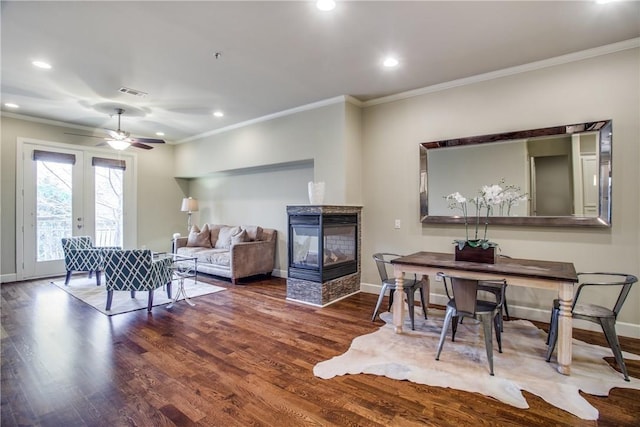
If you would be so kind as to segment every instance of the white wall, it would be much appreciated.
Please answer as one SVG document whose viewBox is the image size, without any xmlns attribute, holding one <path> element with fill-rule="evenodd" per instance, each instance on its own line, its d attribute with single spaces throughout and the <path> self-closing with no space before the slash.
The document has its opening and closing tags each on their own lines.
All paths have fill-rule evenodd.
<svg viewBox="0 0 640 427">
<path fill-rule="evenodd" d="M 467 136 L 497 133 L 508 130 L 525 129 L 613 118 L 613 226 L 609 229 L 585 229 L 491 226 L 489 231 L 491 240 L 498 242 L 504 252 L 516 257 L 574 262 L 578 271 L 616 271 L 639 274 L 640 197 L 638 165 L 640 161 L 639 145 L 640 125 L 640 49 L 634 49 L 585 60 L 422 95 L 366 108 L 363 117 L 364 154 L 363 159 L 364 204 L 363 261 L 378 251 L 408 253 L 423 250 L 453 252 L 452 239 L 462 237 L 463 226 L 428 224 L 419 223 L 418 174 L 419 164 L 418 143 Z M 537 309 L 548 310 L 551 296 L 546 291 L 509 287 L 508 294 L 510 307 L 521 307 L 515 314 L 542 315 Z M 640 284 L 632 292 L 619 320 L 636 326 L 640 325 Z M 363 283 L 376 283 L 378 279 L 374 264 L 363 262 Z M 393 229 L 394 219 L 402 219 L 403 228 Z M 594 300 L 606 298 L 601 292 Z M 443 293 L 439 286 L 435 286 L 435 292 Z"/>
<path fill-rule="evenodd" d="M 326 185 L 325 204 L 357 204 L 361 202 L 361 146 L 360 109 L 341 98 L 329 105 L 254 124 L 180 145 L 176 147 L 176 175 L 190 178 L 189 187 L 190 196 L 200 199 L 200 211 L 194 218 L 194 223 L 223 223 L 232 225 L 253 224 L 276 229 L 278 233 L 278 249 L 276 261 L 276 274 L 287 275 L 287 224 L 286 205 L 309 204 L 307 185 L 308 181 L 324 181 Z"/>
</svg>

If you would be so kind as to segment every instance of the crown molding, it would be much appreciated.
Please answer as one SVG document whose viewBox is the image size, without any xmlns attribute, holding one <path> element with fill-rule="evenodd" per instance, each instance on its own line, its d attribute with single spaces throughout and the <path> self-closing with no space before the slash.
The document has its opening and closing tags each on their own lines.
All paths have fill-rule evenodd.
<svg viewBox="0 0 640 427">
<path fill-rule="evenodd" d="M 31 116 L 15 113 L 4 111 L 0 111 L 0 117 L 4 117 L 13 118 L 21 120 L 56 126 L 76 129 L 83 130 L 91 132 L 95 132 L 97 128 L 93 127 L 89 127 L 71 123 L 48 119 Z"/>
<path fill-rule="evenodd" d="M 405 99 L 458 87 L 528 72 L 579 61 L 591 58 L 621 51 L 640 47 L 640 37 L 582 51 L 572 53 L 513 67 L 455 80 L 422 88 L 399 93 L 366 101 L 361 103 L 363 108 Z"/>
<path fill-rule="evenodd" d="M 348 102 L 358 106 L 362 106 L 362 102 L 351 96 L 345 95 L 335 97 L 308 104 L 264 116 L 216 129 L 192 136 L 176 141 L 176 144 L 179 144 L 188 142 L 214 135 L 227 132 L 236 129 L 255 124 L 294 114 L 319 108 L 330 105 Z"/>
</svg>

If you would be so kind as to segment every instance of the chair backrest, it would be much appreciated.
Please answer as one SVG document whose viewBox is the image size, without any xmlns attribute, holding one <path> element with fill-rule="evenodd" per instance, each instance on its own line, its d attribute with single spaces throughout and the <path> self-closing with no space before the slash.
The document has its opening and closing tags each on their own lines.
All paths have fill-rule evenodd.
<svg viewBox="0 0 640 427">
<path fill-rule="evenodd" d="M 376 264 L 380 277 L 383 282 L 389 280 L 389 272 L 387 269 L 390 265 L 390 260 L 401 257 L 402 255 L 390 253 L 376 253 L 372 256 Z"/>
<path fill-rule="evenodd" d="M 151 276 L 152 262 L 152 254 L 151 250 L 134 249 L 132 250 L 104 250 L 104 269 L 107 289 L 141 289 L 151 285 L 149 284 Z"/>
<path fill-rule="evenodd" d="M 476 316 L 478 297 L 478 288 L 480 283 L 489 283 L 503 287 L 502 288 L 501 296 L 496 300 L 496 308 L 500 308 L 504 300 L 504 290 L 506 286 L 506 280 L 490 281 L 472 278 L 467 278 L 447 275 L 443 273 L 437 273 L 437 276 L 442 277 L 445 288 L 448 297 L 455 300 L 455 307 L 459 315 Z M 449 286 L 451 286 L 451 295 L 449 292 Z"/>
<path fill-rule="evenodd" d="M 93 248 L 92 240 L 90 236 L 78 236 L 74 237 L 61 238 L 63 250 L 65 254 L 70 250 L 89 249 Z"/>
<path fill-rule="evenodd" d="M 637 277 L 633 275 L 624 273 L 592 272 L 581 272 L 577 274 L 580 281 L 580 283 L 574 299 L 574 307 L 577 302 L 583 288 L 587 286 L 610 286 L 619 287 L 620 291 L 613 307 L 611 310 L 616 317 L 620 311 L 631 289 L 632 285 L 638 281 Z"/>
</svg>

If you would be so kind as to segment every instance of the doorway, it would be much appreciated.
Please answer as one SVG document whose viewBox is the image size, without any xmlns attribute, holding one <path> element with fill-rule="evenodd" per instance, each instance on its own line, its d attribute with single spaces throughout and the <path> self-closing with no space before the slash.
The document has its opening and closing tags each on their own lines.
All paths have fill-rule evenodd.
<svg viewBox="0 0 640 427">
<path fill-rule="evenodd" d="M 18 139 L 18 164 L 16 187 L 16 271 L 18 280 L 64 274 L 64 256 L 61 243 L 62 237 L 79 236 L 90 236 L 96 246 L 136 246 L 136 216 L 134 171 L 136 155 L 66 144 Z"/>
</svg>

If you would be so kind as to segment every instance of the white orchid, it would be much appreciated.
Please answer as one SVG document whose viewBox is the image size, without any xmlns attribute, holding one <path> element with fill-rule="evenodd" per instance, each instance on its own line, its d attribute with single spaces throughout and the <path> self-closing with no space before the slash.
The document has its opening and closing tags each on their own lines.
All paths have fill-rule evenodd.
<svg viewBox="0 0 640 427">
<path fill-rule="evenodd" d="M 512 185 L 507 185 L 503 187 L 505 181 L 503 177 L 498 184 L 486 185 L 482 186 L 476 197 L 468 199 L 463 196 L 458 192 L 452 193 L 444 197 L 449 201 L 449 209 L 460 209 L 464 215 L 466 236 L 466 240 L 456 240 L 461 250 L 465 244 L 472 246 L 481 246 L 485 248 L 492 246 L 496 246 L 496 244 L 487 240 L 487 232 L 490 215 L 495 206 L 499 207 L 501 217 L 505 208 L 507 209 L 507 215 L 510 215 L 511 207 L 518 206 L 519 202 L 527 199 L 527 195 L 521 193 L 520 187 Z M 474 240 L 469 240 L 468 229 L 467 202 L 475 205 L 475 231 Z M 480 222 L 481 212 L 485 208 L 485 220 L 484 235 L 483 239 L 478 239 L 478 231 Z"/>
</svg>

